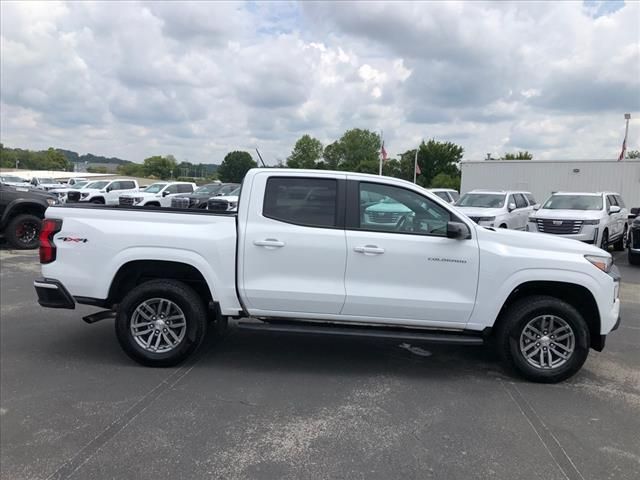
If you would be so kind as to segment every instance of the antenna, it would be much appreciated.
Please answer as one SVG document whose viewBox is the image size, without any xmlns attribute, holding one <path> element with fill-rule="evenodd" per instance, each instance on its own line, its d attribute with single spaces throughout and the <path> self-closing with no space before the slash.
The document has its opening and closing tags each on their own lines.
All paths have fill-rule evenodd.
<svg viewBox="0 0 640 480">
<path fill-rule="evenodd" d="M 261 162 L 263 167 L 266 168 L 266 165 L 257 147 L 256 149 L 255 149 L 259 158 Z"/>
</svg>

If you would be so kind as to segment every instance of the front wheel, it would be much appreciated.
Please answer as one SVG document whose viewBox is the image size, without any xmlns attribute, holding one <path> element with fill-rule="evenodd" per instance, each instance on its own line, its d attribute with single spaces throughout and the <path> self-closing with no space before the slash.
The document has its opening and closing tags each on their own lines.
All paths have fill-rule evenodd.
<svg viewBox="0 0 640 480">
<path fill-rule="evenodd" d="M 629 264 L 634 265 L 640 265 L 640 253 L 631 251 L 631 245 L 629 245 L 628 256 L 628 260 Z"/>
<path fill-rule="evenodd" d="M 590 341 L 589 331 L 585 321 L 577 310 L 569 304 L 554 297 L 542 296 L 534 296 L 519 300 L 508 309 L 497 333 L 497 343 L 503 360 L 525 378 L 534 382 L 547 383 L 556 383 L 569 378 L 579 371 L 588 356 Z"/>
<path fill-rule="evenodd" d="M 152 280 L 138 286 L 128 293 L 119 305 L 115 325 L 117 338 L 122 348 L 132 359 L 146 366 L 159 367 L 173 366 L 183 361 L 199 347 L 205 336 L 207 324 L 207 313 L 204 303 L 197 293 L 186 284 L 173 280 Z"/>
<path fill-rule="evenodd" d="M 624 251 L 625 245 L 625 241 L 627 237 L 627 226 L 625 225 L 622 236 L 621 236 L 619 240 L 614 243 L 613 246 L 615 251 Z"/>
<path fill-rule="evenodd" d="M 15 216 L 8 224 L 6 230 L 5 235 L 8 242 L 11 246 L 17 249 L 34 249 L 38 247 L 39 243 L 39 233 L 41 229 L 42 220 L 37 216 L 29 214 L 21 214 Z"/>
</svg>

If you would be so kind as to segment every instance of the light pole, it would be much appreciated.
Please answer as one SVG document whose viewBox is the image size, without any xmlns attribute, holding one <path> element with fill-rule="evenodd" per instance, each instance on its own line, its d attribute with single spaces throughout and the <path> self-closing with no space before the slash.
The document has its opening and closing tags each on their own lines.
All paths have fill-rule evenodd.
<svg viewBox="0 0 640 480">
<path fill-rule="evenodd" d="M 625 116 L 626 123 L 624 141 L 623 139 L 622 149 L 618 159 L 618 161 L 622 161 L 625 157 L 627 145 L 627 140 L 629 125 L 629 121 L 631 117 L 630 113 L 625 113 L 624 118 Z"/>
</svg>

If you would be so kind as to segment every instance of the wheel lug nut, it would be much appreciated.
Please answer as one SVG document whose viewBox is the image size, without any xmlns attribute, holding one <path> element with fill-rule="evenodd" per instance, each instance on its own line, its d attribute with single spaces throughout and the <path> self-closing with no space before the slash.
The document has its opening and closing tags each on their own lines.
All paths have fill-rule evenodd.
<svg viewBox="0 0 640 480">
<path fill-rule="evenodd" d="M 540 346 L 540 343 L 536 343 L 536 346 Z"/>
</svg>

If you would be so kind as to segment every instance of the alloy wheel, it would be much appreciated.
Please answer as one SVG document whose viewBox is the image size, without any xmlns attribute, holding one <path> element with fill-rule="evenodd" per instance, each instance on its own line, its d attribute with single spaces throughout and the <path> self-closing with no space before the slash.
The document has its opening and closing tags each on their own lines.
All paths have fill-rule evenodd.
<svg viewBox="0 0 640 480">
<path fill-rule="evenodd" d="M 573 355 L 575 348 L 575 335 L 571 326 L 563 319 L 554 315 L 541 315 L 530 320 L 523 329 L 519 341 L 520 351 L 525 360 L 531 365 L 539 369 L 555 369 L 565 364 Z"/>
<path fill-rule="evenodd" d="M 137 306 L 131 317 L 130 332 L 138 346 L 148 352 L 159 353 L 169 352 L 178 346 L 184 339 L 186 332 L 186 318 L 181 308 L 175 303 L 170 300 L 162 298 L 153 298 L 144 301 Z"/>
</svg>

